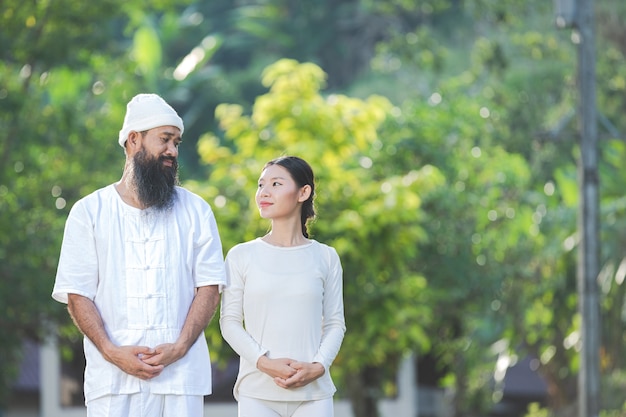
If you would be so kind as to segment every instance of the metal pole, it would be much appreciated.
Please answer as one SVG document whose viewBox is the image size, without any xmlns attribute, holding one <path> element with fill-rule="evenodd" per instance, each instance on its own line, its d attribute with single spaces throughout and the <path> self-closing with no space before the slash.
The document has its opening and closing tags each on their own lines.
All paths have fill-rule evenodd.
<svg viewBox="0 0 626 417">
<path fill-rule="evenodd" d="M 580 236 L 577 273 L 579 296 L 579 306 L 582 317 L 582 346 L 579 379 L 579 417 L 597 417 L 599 413 L 600 374 L 599 369 L 599 356 L 600 334 L 599 295 L 597 279 L 599 271 L 599 188 L 596 100 L 595 79 L 595 66 L 594 23 L 593 0 L 577 0 L 577 27 L 580 37 L 578 63 L 580 146 L 579 178 L 580 194 L 578 225 Z"/>
</svg>

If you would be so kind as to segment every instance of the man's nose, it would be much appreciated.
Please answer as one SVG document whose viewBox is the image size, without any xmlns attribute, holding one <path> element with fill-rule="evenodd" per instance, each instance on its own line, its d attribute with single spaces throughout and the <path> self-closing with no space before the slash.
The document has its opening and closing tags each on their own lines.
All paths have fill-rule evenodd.
<svg viewBox="0 0 626 417">
<path fill-rule="evenodd" d="M 167 143 L 166 155 L 176 157 L 178 156 L 178 147 L 174 142 L 170 141 Z"/>
</svg>

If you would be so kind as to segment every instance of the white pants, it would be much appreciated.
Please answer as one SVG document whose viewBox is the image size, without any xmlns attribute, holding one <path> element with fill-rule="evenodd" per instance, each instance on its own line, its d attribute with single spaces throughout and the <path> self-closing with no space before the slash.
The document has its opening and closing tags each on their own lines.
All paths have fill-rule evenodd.
<svg viewBox="0 0 626 417">
<path fill-rule="evenodd" d="M 270 401 L 242 396 L 240 396 L 238 403 L 238 417 L 333 417 L 334 414 L 333 401 L 332 397 L 326 399 L 310 401 Z"/>
<path fill-rule="evenodd" d="M 141 392 L 136 394 L 124 395 L 109 395 L 87 402 L 87 417 L 202 417 L 204 407 L 203 400 L 203 396 L 167 395 L 152 394 L 148 392 Z"/>
</svg>

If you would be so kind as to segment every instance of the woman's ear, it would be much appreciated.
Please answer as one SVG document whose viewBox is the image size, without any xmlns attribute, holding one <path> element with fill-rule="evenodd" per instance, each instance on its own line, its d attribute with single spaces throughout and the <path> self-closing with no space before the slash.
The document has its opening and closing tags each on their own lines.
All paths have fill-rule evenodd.
<svg viewBox="0 0 626 417">
<path fill-rule="evenodd" d="M 299 196 L 298 201 L 301 202 L 308 200 L 311 194 L 311 186 L 307 184 L 306 186 L 301 187 Z"/>
</svg>

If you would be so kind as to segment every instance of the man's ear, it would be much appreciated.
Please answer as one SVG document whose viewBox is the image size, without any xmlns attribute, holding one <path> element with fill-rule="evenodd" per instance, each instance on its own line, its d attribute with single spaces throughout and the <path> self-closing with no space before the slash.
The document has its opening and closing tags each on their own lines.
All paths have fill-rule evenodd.
<svg viewBox="0 0 626 417">
<path fill-rule="evenodd" d="M 299 202 L 303 202 L 309 199 L 309 198 L 311 194 L 311 186 L 307 184 L 300 189 L 300 194 L 298 200 Z"/>
<path fill-rule="evenodd" d="M 128 150 L 136 149 L 140 144 L 141 135 L 140 133 L 135 131 L 131 131 L 130 133 L 129 131 L 128 137 L 126 143 Z"/>
</svg>

